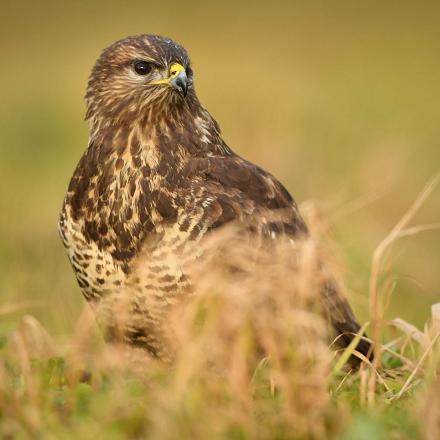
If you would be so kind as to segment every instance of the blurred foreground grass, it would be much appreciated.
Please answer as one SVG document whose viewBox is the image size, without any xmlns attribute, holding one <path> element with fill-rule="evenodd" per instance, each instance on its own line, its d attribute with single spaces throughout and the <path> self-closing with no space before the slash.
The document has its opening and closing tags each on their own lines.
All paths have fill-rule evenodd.
<svg viewBox="0 0 440 440">
<path fill-rule="evenodd" d="M 52 353 L 23 354 L 18 361 L 13 355 L 0 381 L 13 388 L 1 390 L 0 401 L 21 419 L 13 423 L 32 423 L 37 419 L 65 438 L 92 437 L 103 426 L 116 437 L 148 432 L 145 408 L 159 403 L 148 401 L 151 390 L 130 366 L 98 368 L 99 384 L 78 383 L 66 345 L 71 343 L 84 304 L 56 231 L 57 215 L 72 171 L 87 143 L 87 129 L 82 120 L 84 112 L 83 96 L 89 71 L 101 48 L 126 35 L 146 32 L 170 35 L 187 47 L 193 59 L 199 97 L 221 125 L 226 140 L 236 151 L 271 171 L 284 182 L 299 202 L 312 199 L 331 228 L 332 257 L 339 260 L 354 308 L 361 319 L 369 320 L 367 291 L 373 250 L 411 204 L 421 186 L 439 171 L 440 35 L 440 8 L 437 2 L 269 2 L 204 2 L 193 0 L 155 4 L 140 1 L 40 2 L 2 0 L 0 20 L 0 293 L 0 335 L 6 344 L 26 313 L 35 317 L 55 340 Z M 397 282 L 385 318 L 401 317 L 421 328 L 429 320 L 431 304 L 439 301 L 440 234 L 434 229 L 397 242 L 380 283 Z M 329 386 L 337 403 L 327 402 L 322 406 L 329 433 L 345 432 L 345 438 L 381 438 L 388 429 L 395 428 L 396 438 L 411 438 L 421 404 L 426 397 L 426 417 L 436 418 L 438 383 L 424 398 L 383 405 L 372 411 L 362 410 L 349 417 L 349 408 L 359 407 L 362 373 L 347 379 L 339 389 L 340 377 L 331 377 Z M 163 426 L 173 419 L 176 427 L 193 426 L 186 417 L 197 422 L 201 413 L 190 404 L 165 411 Z M 440 190 L 435 190 L 413 221 L 418 225 L 440 221 Z M 158 393 L 174 393 L 173 378 L 157 367 L 148 372 Z M 242 439 L 239 420 L 225 436 Z M 407 369 L 403 376 L 392 382 L 400 389 L 409 373 Z M 23 374 L 35 382 L 32 397 Z M 209 399 L 197 386 L 189 392 Z M 415 363 L 422 353 L 415 351 L 412 358 Z M 389 392 L 381 389 L 378 401 Z M 329 425 L 340 423 L 340 430 Z M 92 350 L 100 360 L 101 352 Z M 22 403 L 33 398 L 28 407 Z"/>
<path fill-rule="evenodd" d="M 274 245 L 269 252 L 255 249 L 254 243 L 246 243 L 224 234 L 213 238 L 216 250 L 191 270 L 191 277 L 197 296 L 171 310 L 167 324 L 174 355 L 170 364 L 152 359 L 141 350 L 103 343 L 96 328 L 95 319 L 88 307 L 84 310 L 74 330 L 63 343 L 56 342 L 33 316 L 26 315 L 11 333 L 0 335 L 0 438 L 19 438 L 73 439 L 77 438 L 228 439 L 437 439 L 440 431 L 440 417 L 438 371 L 440 352 L 440 304 L 435 307 L 423 333 L 402 319 L 381 325 L 381 332 L 386 338 L 387 343 L 378 343 L 374 362 L 365 361 L 357 371 L 343 366 L 354 349 L 349 347 L 334 360 L 328 347 L 327 325 L 320 313 L 320 253 L 315 240 Z M 118 310 L 118 318 L 123 320 L 124 310 Z M 3 316 L 10 311 L 0 309 Z"/>
</svg>

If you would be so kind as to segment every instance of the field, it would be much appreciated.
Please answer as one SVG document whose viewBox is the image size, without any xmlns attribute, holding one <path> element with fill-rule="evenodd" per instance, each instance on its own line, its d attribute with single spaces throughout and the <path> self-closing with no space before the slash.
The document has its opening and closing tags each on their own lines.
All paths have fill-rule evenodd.
<svg viewBox="0 0 440 440">
<path fill-rule="evenodd" d="M 440 189 L 435 178 L 439 171 L 440 33 L 438 4 L 426 2 L 283 2 L 206 3 L 193 0 L 156 5 L 135 1 L 126 6 L 118 2 L 14 2 L 1 0 L 0 146 L 0 438 L 240 438 L 440 439 L 438 312 L 430 306 L 440 302 L 440 232 Z M 325 324 L 312 313 L 307 299 L 268 320 L 245 299 L 263 284 L 262 295 L 275 291 L 276 280 L 269 286 L 260 278 L 243 287 L 243 303 L 235 303 L 219 274 L 212 270 L 200 298 L 187 312 L 176 330 L 183 347 L 172 369 L 114 347 L 105 346 L 81 295 L 57 233 L 57 218 L 70 176 L 88 141 L 83 98 L 90 68 L 102 48 L 123 36 L 147 32 L 168 35 L 185 45 L 192 58 L 199 98 L 221 125 L 224 138 L 235 151 L 272 172 L 289 188 L 313 226 L 314 236 L 346 289 L 357 316 L 384 349 L 374 365 L 349 373 L 327 348 Z M 199 308 L 206 309 L 206 326 L 194 326 Z M 264 323 L 266 337 L 241 322 Z M 270 356 L 259 358 L 254 342 L 264 345 Z M 220 328 L 221 322 L 230 322 L 226 340 Z M 305 273 L 283 289 L 297 288 Z M 203 355 L 206 343 L 214 347 L 211 357 Z"/>
</svg>

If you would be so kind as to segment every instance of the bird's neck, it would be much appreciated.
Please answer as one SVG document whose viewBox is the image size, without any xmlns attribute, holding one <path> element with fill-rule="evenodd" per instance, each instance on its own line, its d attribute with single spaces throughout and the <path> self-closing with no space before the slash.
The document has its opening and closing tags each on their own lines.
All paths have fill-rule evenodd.
<svg viewBox="0 0 440 440">
<path fill-rule="evenodd" d="M 173 105 L 158 107 L 152 106 L 136 114 L 126 112 L 111 120 L 98 117 L 89 119 L 91 132 L 90 143 L 96 145 L 107 144 L 109 153 L 123 153 L 123 139 L 127 139 L 126 148 L 132 152 L 139 149 L 146 153 L 154 153 L 154 149 L 163 156 L 177 158 L 185 156 L 228 155 L 232 152 L 221 138 L 219 125 L 202 105 L 194 95 Z"/>
</svg>

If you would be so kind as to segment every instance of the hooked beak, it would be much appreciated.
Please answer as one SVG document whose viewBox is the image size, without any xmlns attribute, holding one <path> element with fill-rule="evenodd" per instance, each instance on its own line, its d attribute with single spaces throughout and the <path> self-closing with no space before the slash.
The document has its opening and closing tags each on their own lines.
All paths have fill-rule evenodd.
<svg viewBox="0 0 440 440">
<path fill-rule="evenodd" d="M 185 68 L 181 64 L 177 63 L 173 63 L 170 67 L 169 72 L 169 77 L 159 80 L 155 80 L 146 84 L 149 85 L 168 85 L 174 88 L 184 97 L 186 97 L 188 90 L 189 84 L 189 80 L 186 74 Z"/>
<path fill-rule="evenodd" d="M 186 97 L 188 90 L 188 79 L 185 71 L 184 69 L 179 71 L 177 75 L 170 80 L 170 85 L 174 87 L 183 97 Z"/>
</svg>

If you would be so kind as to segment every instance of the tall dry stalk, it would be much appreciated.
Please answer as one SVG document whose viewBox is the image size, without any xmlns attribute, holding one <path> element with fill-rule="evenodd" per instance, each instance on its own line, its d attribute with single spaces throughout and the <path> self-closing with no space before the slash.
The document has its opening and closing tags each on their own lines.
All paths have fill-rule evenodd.
<svg viewBox="0 0 440 440">
<path fill-rule="evenodd" d="M 440 175 L 437 175 L 427 184 L 419 194 L 410 208 L 393 228 L 390 232 L 380 243 L 375 250 L 372 261 L 369 289 L 370 307 L 370 311 L 372 326 L 372 338 L 374 346 L 374 366 L 375 370 L 379 370 L 381 359 L 381 344 L 380 337 L 383 324 L 383 318 L 384 310 L 380 307 L 379 280 L 386 254 L 398 239 L 407 236 L 423 231 L 439 227 L 439 224 L 418 226 L 408 228 L 407 226 L 436 187 L 440 180 Z M 369 405 L 373 405 L 375 400 L 375 394 L 377 378 L 376 374 L 371 374 L 368 383 L 367 401 Z"/>
</svg>

